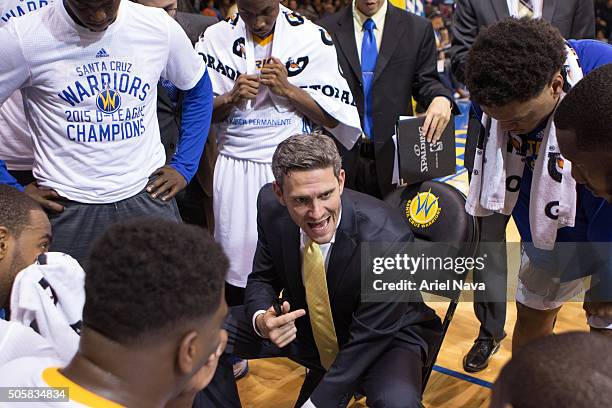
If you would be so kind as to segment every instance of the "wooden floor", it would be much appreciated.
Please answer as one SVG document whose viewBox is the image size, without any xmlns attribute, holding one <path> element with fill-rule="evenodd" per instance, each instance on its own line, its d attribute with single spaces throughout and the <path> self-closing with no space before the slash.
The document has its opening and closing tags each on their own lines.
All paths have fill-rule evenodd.
<svg viewBox="0 0 612 408">
<path fill-rule="evenodd" d="M 264 359 L 250 362 L 250 374 L 237 382 L 244 408 L 291 408 L 295 402 L 305 375 L 304 368 L 286 359 Z M 462 368 L 463 355 L 471 346 L 478 332 L 478 322 L 474 316 L 471 303 L 464 302 L 459 305 L 440 352 L 436 365 L 463 375 L 468 375 L 490 383 L 494 382 L 500 370 L 511 357 L 511 340 L 516 311 L 514 302 L 508 304 L 506 331 L 509 335 L 502 343 L 501 349 L 491 360 L 489 367 L 480 373 L 472 374 L 465 373 Z M 433 371 L 423 398 L 425 407 L 456 408 L 473 408 L 488 407 L 490 391 L 487 387 L 469 382 L 454 376 Z M 573 303 L 563 307 L 556 324 L 556 332 L 588 330 L 581 304 Z M 446 309 L 446 304 L 439 302 L 429 304 L 441 315 Z M 365 400 L 351 405 L 352 408 L 365 407 Z"/>
<path fill-rule="evenodd" d="M 505 330 L 507 335 L 499 352 L 491 359 L 489 367 L 480 373 L 470 374 L 464 372 L 462 366 L 462 358 L 472 345 L 478 333 L 479 323 L 473 314 L 473 304 L 468 301 L 460 303 L 449 328 L 437 360 L 436 365 L 442 367 L 448 373 L 433 372 L 423 397 L 424 405 L 429 408 L 484 408 L 489 406 L 490 389 L 486 385 L 494 382 L 502 367 L 511 358 L 511 341 L 516 315 L 516 306 L 514 302 L 508 302 Z M 251 369 L 249 375 L 237 382 L 244 408 L 292 408 L 305 376 L 304 368 L 286 359 L 269 359 L 249 362 Z M 562 308 L 556 323 L 556 332 L 588 330 L 584 313 L 581 303 L 569 303 Z M 444 316 L 448 302 L 430 302 L 429 306 L 433 308 L 439 316 Z M 518 241 L 518 233 L 512 221 L 507 230 L 508 241 Z M 516 260 L 508 259 L 509 272 L 519 267 Z M 366 407 L 365 399 L 351 405 L 351 408 Z M 473 382 L 467 381 L 464 376 L 471 376 Z"/>
<path fill-rule="evenodd" d="M 490 390 L 486 385 L 494 382 L 502 367 L 511 358 L 511 341 L 516 315 L 516 305 L 512 302 L 508 304 L 505 330 L 507 335 L 499 352 L 491 359 L 489 367 L 480 373 L 471 374 L 472 382 L 465 379 L 468 374 L 462 370 L 462 358 L 471 346 L 478 333 L 479 323 L 474 315 L 472 302 L 460 302 L 435 364 L 448 373 L 433 372 L 423 397 L 424 405 L 429 408 L 472 408 L 489 407 Z M 305 374 L 304 368 L 286 359 L 269 359 L 250 362 L 250 373 L 244 378 L 238 381 L 238 386 L 244 408 L 292 408 L 297 397 Z M 564 305 L 558 317 L 555 332 L 583 330 L 588 330 L 582 305 L 578 303 Z M 461 127 L 457 125 L 457 158 L 458 174 L 446 181 L 466 193 L 468 185 L 465 170 L 458 170 L 462 167 L 465 142 L 465 122 Z M 507 237 L 508 242 L 519 242 L 519 235 L 512 220 L 508 226 Z M 444 316 L 447 306 L 445 302 L 428 302 L 440 316 Z M 518 259 L 508 259 L 509 275 L 516 274 Z M 366 407 L 365 399 L 351 404 L 351 408 Z"/>
</svg>

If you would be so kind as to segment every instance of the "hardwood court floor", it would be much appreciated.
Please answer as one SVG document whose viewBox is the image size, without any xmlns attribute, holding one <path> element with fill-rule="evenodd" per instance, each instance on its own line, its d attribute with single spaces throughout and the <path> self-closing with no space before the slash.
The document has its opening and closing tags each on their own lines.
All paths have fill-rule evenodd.
<svg viewBox="0 0 612 408">
<path fill-rule="evenodd" d="M 238 382 L 238 386 L 244 408 L 292 408 L 304 378 L 304 368 L 286 359 L 263 359 L 250 362 L 250 373 Z M 424 395 L 424 405 L 429 408 L 487 408 L 489 403 L 490 389 L 453 376 L 434 371 L 430 379 Z M 464 375 L 469 375 L 462 370 L 462 359 L 464 354 L 471 346 L 478 330 L 478 323 L 473 313 L 472 304 L 464 301 L 459 306 L 449 329 L 437 361 L 436 365 Z M 501 349 L 492 359 L 488 368 L 482 372 L 470 376 L 488 382 L 494 382 L 500 370 L 511 357 L 511 337 L 516 315 L 515 303 L 508 303 L 508 313 L 506 327 L 507 337 L 502 343 Z M 588 330 L 581 304 L 573 303 L 564 306 L 560 312 L 556 327 L 556 332 L 579 330 Z M 429 303 L 440 314 L 445 312 L 447 306 L 443 303 Z M 367 407 L 364 400 L 351 405 L 351 408 Z"/>
<path fill-rule="evenodd" d="M 470 348 L 478 332 L 479 323 L 474 315 L 472 302 L 466 301 L 460 303 L 449 328 L 436 363 L 448 373 L 433 371 L 423 398 L 425 407 L 430 408 L 485 408 L 489 406 L 490 390 L 486 385 L 494 382 L 502 367 L 511 358 L 511 339 L 516 316 L 516 307 L 514 302 L 508 303 L 505 329 L 507 336 L 499 352 L 491 359 L 489 367 L 482 372 L 468 375 L 471 382 L 464 378 L 469 374 L 463 371 L 462 364 L 463 356 Z M 304 368 L 286 359 L 268 359 L 250 362 L 250 373 L 238 382 L 238 386 L 244 408 L 292 408 L 304 378 Z M 582 330 L 588 330 L 584 313 L 581 303 L 569 303 L 562 308 L 558 318 L 555 331 L 560 332 Z M 509 242 L 519 242 L 519 235 L 512 220 L 507 229 L 507 237 Z M 448 302 L 427 302 L 442 317 L 447 309 Z M 467 176 L 464 174 L 448 182 L 462 189 L 466 188 Z M 517 259 L 508 259 L 509 271 L 517 269 Z M 351 405 L 350 408 L 366 408 L 365 399 Z"/>
</svg>

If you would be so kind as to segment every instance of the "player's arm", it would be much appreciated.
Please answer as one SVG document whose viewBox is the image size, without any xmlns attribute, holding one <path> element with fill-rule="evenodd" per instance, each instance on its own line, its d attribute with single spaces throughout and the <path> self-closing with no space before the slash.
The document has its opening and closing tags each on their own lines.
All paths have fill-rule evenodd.
<svg viewBox="0 0 612 408">
<path fill-rule="evenodd" d="M 0 62 L 0 105 L 4 103 L 15 91 L 30 85 L 31 77 L 29 63 L 23 52 L 19 35 L 17 28 L 18 19 L 13 19 L 0 30 Z M 57 192 L 51 189 L 39 187 L 36 182 L 30 184 L 24 188 L 17 183 L 10 175 L 4 166 L 0 166 L 0 179 L 4 182 L 14 185 L 22 190 L 46 209 L 56 212 L 62 212 L 64 207 L 54 200 L 60 197 Z"/>
<path fill-rule="evenodd" d="M 213 95 L 211 81 L 206 71 L 195 87 L 185 92 L 182 108 L 181 127 L 180 137 L 178 143 L 177 150 L 172 160 L 170 165 L 176 169 L 189 182 L 197 170 L 197 169 L 208 135 L 213 107 Z"/>
<path fill-rule="evenodd" d="M 6 167 L 4 162 L 0 159 L 0 184 L 6 184 L 16 188 L 21 191 L 23 191 L 24 187 L 19 184 L 16 179 L 14 179 L 8 171 Z"/>
<path fill-rule="evenodd" d="M 304 90 L 289 83 L 287 70 L 284 64 L 278 58 L 272 58 L 272 62 L 268 63 L 262 68 L 260 79 L 261 84 L 268 86 L 271 91 L 280 96 L 286 97 L 297 110 L 313 122 L 319 125 L 329 128 L 333 128 L 337 126 L 339 122 L 318 105 L 314 99 Z"/>
<path fill-rule="evenodd" d="M 185 91 L 182 108 L 181 130 L 176 152 L 169 165 L 157 169 L 152 175 L 152 180 L 146 188 L 153 198 L 160 198 L 164 201 L 170 200 L 179 192 L 184 189 L 191 179 L 196 173 L 209 131 L 213 102 L 212 86 L 203 61 L 193 48 L 190 41 L 185 33 L 175 20 L 168 19 L 169 27 L 169 52 L 165 68 L 162 73 L 162 77 L 169 80 L 178 88 Z"/>
<path fill-rule="evenodd" d="M 29 64 L 25 57 L 21 46 L 21 42 L 15 26 L 15 18 L 6 25 L 0 29 L 0 44 L 3 44 L 0 48 L 0 106 L 17 90 L 29 85 L 30 79 L 30 75 Z"/>
</svg>

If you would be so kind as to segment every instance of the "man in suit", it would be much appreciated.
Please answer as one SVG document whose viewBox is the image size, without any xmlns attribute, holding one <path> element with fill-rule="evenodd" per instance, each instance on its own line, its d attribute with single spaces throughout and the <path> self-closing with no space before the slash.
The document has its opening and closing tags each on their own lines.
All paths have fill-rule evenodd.
<svg viewBox="0 0 612 408">
<path fill-rule="evenodd" d="M 438 140 L 450 119 L 453 106 L 451 93 L 440 83 L 437 71 L 437 54 L 433 29 L 427 20 L 395 7 L 386 0 L 355 0 L 352 5 L 317 22 L 330 32 L 338 51 L 339 64 L 355 98 L 366 137 L 349 152 L 342 154 L 347 174 L 347 186 L 380 198 L 391 192 L 395 187 L 392 179 L 395 151 L 395 147 L 392 138 L 396 121 L 400 115 L 413 115 L 412 96 L 427 108 L 425 130 L 428 141 Z"/>
<path fill-rule="evenodd" d="M 217 151 L 215 138 L 208 138 L 196 176 L 177 197 L 177 202 L 181 216 L 186 222 L 204 226 L 210 231 L 214 230 L 214 220 L 212 206 L 212 174 Z M 157 111 L 161 140 L 166 152 L 166 163 L 170 162 L 175 153 L 180 134 L 181 109 L 182 93 L 169 81 L 162 79 L 158 83 L 157 89 L 158 93 Z M 139 3 L 149 6 L 163 9 L 179 23 L 193 44 L 197 42 L 201 34 L 210 26 L 218 22 L 217 18 L 179 11 L 176 0 L 138 0 Z"/>
<path fill-rule="evenodd" d="M 343 188 L 345 176 L 334 141 L 327 136 L 306 134 L 291 137 L 279 144 L 273 159 L 274 184 L 262 187 L 258 200 L 258 245 L 245 293 L 245 306 L 232 307 L 226 325 L 229 335 L 227 352 L 248 359 L 268 357 L 289 357 L 310 368 L 296 405 L 313 408 L 345 406 L 357 390 L 366 395 L 369 407 L 421 407 L 422 369 L 431 346 L 441 335 L 441 323 L 433 311 L 423 304 L 418 291 L 413 302 L 375 302 L 365 303 L 361 301 L 361 258 L 360 243 L 365 242 L 407 242 L 413 240 L 413 235 L 397 211 L 375 198 Z M 231 399 L 222 406 L 240 406 L 233 382 L 225 385 L 224 397 Z M 284 302 L 274 305 L 281 292 Z M 220 371 L 231 369 L 227 364 L 221 364 Z"/>
<path fill-rule="evenodd" d="M 463 83 L 468 52 L 482 28 L 511 16 L 522 17 L 543 18 L 559 29 L 563 37 L 570 39 L 592 38 L 594 34 L 594 6 L 592 2 L 580 0 L 457 0 L 452 24 L 453 44 L 451 51 L 451 57 L 453 74 Z M 475 314 L 481 324 L 479 334 L 473 346 L 464 358 L 464 369 L 469 372 L 477 372 L 486 368 L 491 355 L 499 349 L 499 344 L 505 336 L 504 330 L 506 311 L 506 303 L 498 302 L 488 302 L 486 297 L 476 298 L 474 305 Z M 497 213 L 489 217 L 479 219 L 482 242 L 506 242 L 506 227 L 510 217 Z M 474 105 L 469 118 L 465 156 L 465 166 L 472 175 L 476 145 L 481 127 L 478 107 Z M 474 279 L 485 283 L 487 287 L 495 286 L 495 281 L 505 280 L 507 273 L 506 257 L 499 257 L 490 263 L 485 275 L 476 270 Z"/>
</svg>

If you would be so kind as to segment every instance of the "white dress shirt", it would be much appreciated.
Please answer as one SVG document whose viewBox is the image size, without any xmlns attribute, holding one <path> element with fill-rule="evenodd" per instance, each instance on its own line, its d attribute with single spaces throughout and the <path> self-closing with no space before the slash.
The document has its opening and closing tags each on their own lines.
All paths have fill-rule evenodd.
<svg viewBox="0 0 612 408">
<path fill-rule="evenodd" d="M 543 1 L 545 0 L 531 0 L 534 8 L 534 18 L 542 18 Z M 507 0 L 508 9 L 511 16 L 518 17 L 518 10 L 519 0 Z"/>
<path fill-rule="evenodd" d="M 384 0 L 382 7 L 371 17 L 367 16 L 357 9 L 354 0 L 353 3 L 353 17 L 356 45 L 360 62 L 361 60 L 361 47 L 364 35 L 363 24 L 368 18 L 372 18 L 375 24 L 374 35 L 376 40 L 377 50 L 380 51 L 388 4 L 387 0 Z"/>
</svg>

